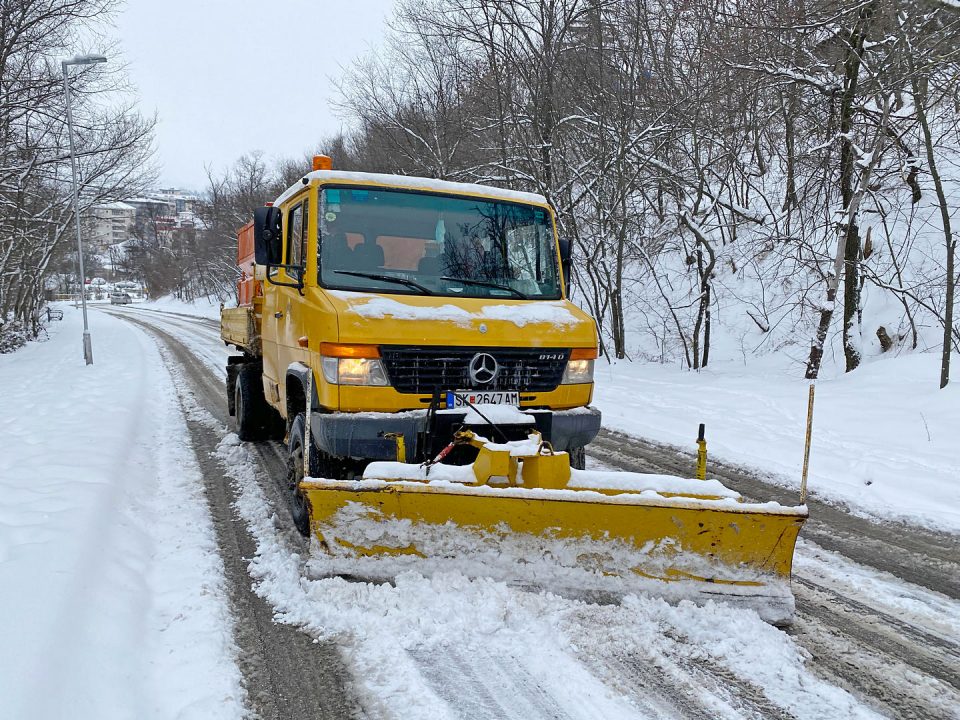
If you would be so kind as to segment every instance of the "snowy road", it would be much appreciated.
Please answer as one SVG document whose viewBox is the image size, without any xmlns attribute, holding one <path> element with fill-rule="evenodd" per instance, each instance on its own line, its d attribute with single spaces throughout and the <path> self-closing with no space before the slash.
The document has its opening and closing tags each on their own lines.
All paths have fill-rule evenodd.
<svg viewBox="0 0 960 720">
<path fill-rule="evenodd" d="M 208 487 L 226 472 L 234 479 L 210 499 L 237 618 L 237 643 L 248 660 L 240 663 L 251 704 L 262 717 L 277 716 L 310 702 L 349 715 L 392 718 L 758 718 L 960 717 L 960 572 L 957 538 L 856 519 L 829 506 L 813 503 L 795 564 L 798 621 L 788 634 L 768 626 L 750 612 L 718 606 L 671 606 L 657 599 L 628 597 L 619 605 L 595 605 L 450 573 L 430 578 L 404 572 L 392 586 L 324 576 L 322 558 L 309 559 L 290 526 L 273 478 L 282 470 L 282 450 L 274 444 L 240 445 L 229 435 L 222 386 L 225 351 L 216 321 L 125 308 L 107 310 L 153 333 L 173 374 L 181 379 L 180 395 Z M 688 474 L 690 460 L 675 449 L 605 431 L 594 449 L 608 466 Z M 776 497 L 781 492 L 741 469 L 716 466 L 713 474 L 748 496 Z M 252 576 L 256 594 L 241 600 Z M 225 522 L 237 541 L 222 541 Z M 272 658 L 297 659 L 277 669 Z M 258 647 L 263 632 L 275 647 Z M 271 614 L 286 625 L 271 624 Z"/>
</svg>

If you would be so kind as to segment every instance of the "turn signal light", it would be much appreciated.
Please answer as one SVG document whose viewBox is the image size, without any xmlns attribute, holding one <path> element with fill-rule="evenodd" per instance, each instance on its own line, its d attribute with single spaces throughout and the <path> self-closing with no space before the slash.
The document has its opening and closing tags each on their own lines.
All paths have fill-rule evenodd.
<svg viewBox="0 0 960 720">
<path fill-rule="evenodd" d="M 323 342 L 320 346 L 320 354 L 327 357 L 348 358 L 380 358 L 379 346 L 374 345 L 355 345 Z"/>
<path fill-rule="evenodd" d="M 596 348 L 573 348 L 569 360 L 573 361 L 578 360 L 594 360 L 598 358 L 598 352 Z"/>
<path fill-rule="evenodd" d="M 308 348 L 309 344 L 308 336 L 301 336 L 297 342 L 300 347 L 304 348 Z"/>
</svg>

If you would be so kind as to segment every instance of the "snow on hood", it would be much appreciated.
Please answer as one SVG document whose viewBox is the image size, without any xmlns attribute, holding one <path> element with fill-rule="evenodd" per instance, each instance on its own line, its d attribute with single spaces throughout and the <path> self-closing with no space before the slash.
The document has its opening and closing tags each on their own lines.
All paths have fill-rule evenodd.
<svg viewBox="0 0 960 720">
<path fill-rule="evenodd" d="M 516 304 L 497 304 L 485 305 L 478 311 L 472 312 L 453 304 L 446 304 L 439 306 L 423 306 L 404 303 L 393 299 L 362 293 L 328 290 L 328 293 L 346 302 L 348 310 L 363 318 L 372 319 L 423 320 L 448 321 L 464 327 L 469 327 L 476 321 L 508 321 L 520 327 L 535 323 L 545 323 L 557 326 L 571 326 L 581 322 L 570 310 L 565 301 L 533 301 Z"/>
</svg>

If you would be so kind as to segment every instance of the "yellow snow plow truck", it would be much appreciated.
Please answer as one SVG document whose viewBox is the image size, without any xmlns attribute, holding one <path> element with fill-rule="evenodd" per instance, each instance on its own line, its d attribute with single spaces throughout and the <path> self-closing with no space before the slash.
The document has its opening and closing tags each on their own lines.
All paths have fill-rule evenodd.
<svg viewBox="0 0 960 720">
<path fill-rule="evenodd" d="M 757 608 L 772 623 L 788 622 L 794 609 L 789 582 L 795 542 L 807 508 L 750 503 L 715 480 L 585 470 L 585 448 L 600 430 L 600 413 L 591 406 L 598 339 L 595 321 L 567 299 L 571 248 L 557 236 L 554 211 L 542 195 L 418 178 L 334 171 L 322 155 L 309 173 L 256 215 L 239 235 L 239 306 L 222 310 L 222 338 L 242 353 L 228 358 L 228 404 L 241 440 L 285 439 L 288 455 L 287 494 L 294 523 L 304 535 L 315 534 L 330 572 L 388 575 L 412 564 L 421 570 L 449 561 L 458 570 L 585 594 L 648 591 L 670 598 L 723 596 Z"/>
</svg>

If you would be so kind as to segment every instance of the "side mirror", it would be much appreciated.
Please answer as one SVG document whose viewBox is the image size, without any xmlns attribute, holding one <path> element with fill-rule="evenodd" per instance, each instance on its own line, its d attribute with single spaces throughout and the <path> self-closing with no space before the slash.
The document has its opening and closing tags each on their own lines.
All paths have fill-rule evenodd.
<svg viewBox="0 0 960 720">
<path fill-rule="evenodd" d="M 572 278 L 571 274 L 572 268 L 572 248 L 570 240 L 565 238 L 559 238 L 560 261 L 565 283 L 568 289 L 572 286 Z"/>
<path fill-rule="evenodd" d="M 255 262 L 259 265 L 275 265 L 280 264 L 282 256 L 281 210 L 277 207 L 259 207 L 254 210 L 254 236 Z"/>
</svg>

